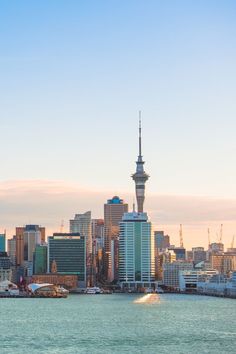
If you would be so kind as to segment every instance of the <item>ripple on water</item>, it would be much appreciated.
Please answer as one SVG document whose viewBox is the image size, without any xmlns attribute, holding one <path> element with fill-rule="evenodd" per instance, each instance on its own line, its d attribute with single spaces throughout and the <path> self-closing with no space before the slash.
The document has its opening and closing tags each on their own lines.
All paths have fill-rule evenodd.
<svg viewBox="0 0 236 354">
<path fill-rule="evenodd" d="M 65 299 L 0 299 L 0 326 L 1 354 L 37 354 L 41 353 L 62 354 L 89 353 L 93 354 L 108 353 L 156 353 L 187 354 L 204 353 L 215 354 L 234 353 L 236 345 L 236 300 L 194 296 L 164 294 L 160 296 L 160 301 L 152 306 L 138 306 L 133 302 L 138 299 L 136 295 L 114 294 L 115 295 L 85 296 L 72 295 Z"/>
</svg>

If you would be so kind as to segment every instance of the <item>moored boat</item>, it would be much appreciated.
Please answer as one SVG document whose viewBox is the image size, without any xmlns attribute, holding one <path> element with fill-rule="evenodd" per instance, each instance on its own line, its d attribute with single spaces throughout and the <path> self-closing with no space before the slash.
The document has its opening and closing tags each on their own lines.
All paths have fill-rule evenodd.
<svg viewBox="0 0 236 354">
<path fill-rule="evenodd" d="M 102 290 L 98 287 L 88 287 L 86 290 L 86 294 L 101 294 L 102 292 Z"/>
</svg>

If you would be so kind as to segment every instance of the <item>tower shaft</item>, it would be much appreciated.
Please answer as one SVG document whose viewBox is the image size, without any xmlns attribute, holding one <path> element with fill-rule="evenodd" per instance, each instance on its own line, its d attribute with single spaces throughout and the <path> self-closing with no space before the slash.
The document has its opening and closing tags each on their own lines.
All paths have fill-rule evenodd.
<svg viewBox="0 0 236 354">
<path fill-rule="evenodd" d="M 145 173 L 144 168 L 144 163 L 145 163 L 142 158 L 142 145 L 141 124 L 141 112 L 139 112 L 139 153 L 138 158 L 136 162 L 136 171 L 132 176 L 132 177 L 135 182 L 136 199 L 137 201 L 138 212 L 142 213 L 143 212 L 143 208 L 145 197 L 145 184 L 149 177 L 149 175 Z"/>
</svg>

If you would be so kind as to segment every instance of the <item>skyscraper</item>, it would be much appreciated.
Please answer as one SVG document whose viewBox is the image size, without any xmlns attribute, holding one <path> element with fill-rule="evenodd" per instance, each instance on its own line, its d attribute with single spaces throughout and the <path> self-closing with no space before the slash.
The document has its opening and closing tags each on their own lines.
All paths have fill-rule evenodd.
<svg viewBox="0 0 236 354">
<path fill-rule="evenodd" d="M 124 203 L 124 201 L 117 196 L 115 196 L 111 199 L 107 200 L 107 202 L 104 206 L 104 246 L 105 250 L 104 259 L 104 272 L 105 278 L 109 281 L 114 281 L 115 276 L 118 272 L 118 261 L 116 261 L 118 258 L 118 251 L 117 242 L 112 242 L 113 240 L 117 240 L 119 236 L 119 224 L 121 221 L 124 213 L 128 212 L 128 204 Z"/>
<path fill-rule="evenodd" d="M 75 215 L 74 219 L 70 220 L 70 233 L 80 233 L 80 235 L 85 237 L 86 241 L 86 251 L 88 255 L 92 253 L 92 239 L 91 220 L 91 211 L 88 211 L 82 214 L 75 214 Z"/>
<path fill-rule="evenodd" d="M 33 264 L 33 256 L 35 249 L 36 245 L 39 245 L 45 242 L 45 228 L 37 225 L 27 225 L 24 227 L 16 227 L 16 265 L 24 266 L 27 262 L 29 262 Z"/>
<path fill-rule="evenodd" d="M 74 218 L 75 219 L 70 220 L 70 233 L 78 233 L 85 238 L 86 242 L 85 246 L 86 250 L 86 267 L 87 285 L 91 285 L 93 280 L 92 279 L 92 237 L 91 216 L 91 211 L 88 211 L 82 214 L 76 214 Z"/>
<path fill-rule="evenodd" d="M 162 250 L 167 248 L 170 247 L 170 239 L 169 235 L 164 235 L 164 231 L 154 231 L 155 244 L 155 248 L 159 250 Z"/>
<path fill-rule="evenodd" d="M 154 246 L 154 239 L 151 228 L 151 224 L 148 220 L 147 213 L 138 213 L 134 211 L 130 213 L 125 213 L 120 224 L 119 256 L 119 279 L 122 287 L 133 287 L 138 288 L 149 287 L 153 285 L 155 280 L 155 269 Z"/>
<path fill-rule="evenodd" d="M 34 274 L 45 274 L 47 271 L 47 245 L 45 244 L 43 245 L 36 245 L 34 255 Z"/>
<path fill-rule="evenodd" d="M 55 233 L 48 238 L 48 272 L 57 273 L 66 275 L 73 274 L 78 276 L 79 286 L 86 286 L 86 275 L 85 238 L 78 233 Z"/>
<path fill-rule="evenodd" d="M 7 251 L 8 254 L 10 258 L 11 262 L 11 263 L 14 267 L 16 264 L 16 236 L 12 236 L 14 237 L 12 239 L 8 239 L 7 244 L 8 244 Z"/>
<path fill-rule="evenodd" d="M 138 212 L 142 213 L 143 212 L 143 208 L 145 197 L 145 184 L 149 177 L 149 175 L 145 173 L 144 168 L 144 163 L 145 163 L 142 158 L 142 145 L 141 138 L 142 140 L 141 133 L 141 112 L 139 112 L 139 152 L 138 159 L 136 162 L 136 171 L 132 176 L 132 177 L 135 182 L 135 186 L 136 196 L 137 202 Z"/>
</svg>

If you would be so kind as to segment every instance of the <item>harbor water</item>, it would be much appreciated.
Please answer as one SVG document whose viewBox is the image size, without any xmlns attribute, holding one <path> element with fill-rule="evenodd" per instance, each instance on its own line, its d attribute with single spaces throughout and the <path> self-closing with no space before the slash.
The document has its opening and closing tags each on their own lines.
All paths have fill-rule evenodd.
<svg viewBox="0 0 236 354">
<path fill-rule="evenodd" d="M 37 354 L 41 353 L 58 354 L 64 354 L 87 353 L 91 354 L 104 353 L 160 353 L 183 354 L 208 353 L 217 354 L 236 353 L 236 300 L 192 295 L 161 294 L 158 301 L 150 302 L 137 301 L 143 295 L 121 294 L 111 295 L 71 295 L 66 299 L 44 299 L 40 298 L 22 299 L 0 299 L 0 354 L 7 354 Z"/>
</svg>

